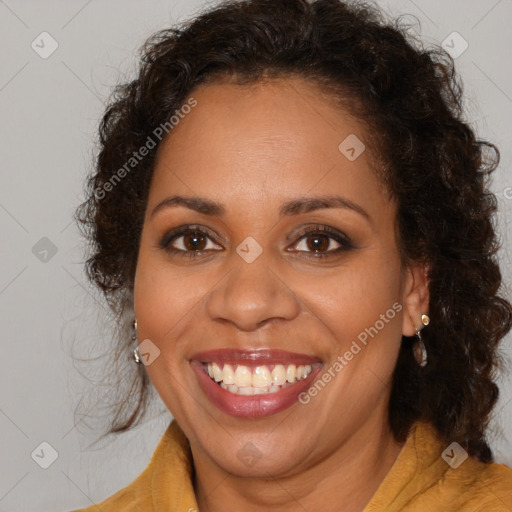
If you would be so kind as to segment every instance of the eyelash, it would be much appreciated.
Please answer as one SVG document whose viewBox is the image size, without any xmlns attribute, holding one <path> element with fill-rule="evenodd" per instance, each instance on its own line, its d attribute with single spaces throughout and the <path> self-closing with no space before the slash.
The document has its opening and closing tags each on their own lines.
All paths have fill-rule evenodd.
<svg viewBox="0 0 512 512">
<path fill-rule="evenodd" d="M 328 238 L 333 239 L 342 246 L 324 253 L 318 252 L 298 251 L 310 255 L 306 257 L 315 259 L 333 257 L 342 252 L 350 250 L 354 248 L 348 237 L 342 233 L 326 226 L 318 225 L 306 228 L 298 234 L 297 244 L 311 234 L 330 234 Z M 167 252 L 180 257 L 184 257 L 192 259 L 200 256 L 208 250 L 196 251 L 188 251 L 180 249 L 176 249 L 170 246 L 171 242 L 180 237 L 192 233 L 197 233 L 205 236 L 209 238 L 214 238 L 208 230 L 192 225 L 188 225 L 176 228 L 165 234 L 158 246 Z"/>
</svg>

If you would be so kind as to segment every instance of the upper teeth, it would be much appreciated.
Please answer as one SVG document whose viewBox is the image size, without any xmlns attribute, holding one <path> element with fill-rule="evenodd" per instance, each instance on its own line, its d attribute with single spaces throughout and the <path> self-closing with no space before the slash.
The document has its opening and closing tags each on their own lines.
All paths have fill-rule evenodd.
<svg viewBox="0 0 512 512">
<path fill-rule="evenodd" d="M 224 364 L 222 368 L 218 363 L 208 363 L 208 375 L 217 382 L 222 383 L 227 386 L 232 385 L 243 388 L 247 387 L 260 388 L 265 388 L 271 386 L 282 386 L 287 383 L 294 383 L 305 378 L 312 372 L 312 365 L 301 365 L 297 366 L 294 364 L 284 365 L 280 364 L 276 365 L 271 369 L 266 365 L 254 367 L 250 367 L 242 365 L 236 365 Z"/>
</svg>

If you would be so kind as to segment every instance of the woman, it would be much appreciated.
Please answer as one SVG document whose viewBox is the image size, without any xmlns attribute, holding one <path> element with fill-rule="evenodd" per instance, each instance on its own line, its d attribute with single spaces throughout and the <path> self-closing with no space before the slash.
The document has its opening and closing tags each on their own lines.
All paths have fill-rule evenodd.
<svg viewBox="0 0 512 512">
<path fill-rule="evenodd" d="M 128 336 L 121 348 L 134 355 L 137 378 L 127 397 L 137 396 L 134 410 L 119 410 L 110 432 L 124 431 L 139 422 L 148 398 L 149 379 L 174 418 L 144 472 L 130 485 L 97 506 L 103 511 L 288 510 L 359 511 L 512 510 L 512 468 L 495 463 L 485 433 L 499 391 L 494 381 L 498 343 L 511 328 L 512 306 L 498 294 L 502 277 L 496 260 L 497 238 L 492 224 L 497 202 L 487 188 L 489 174 L 497 166 L 498 154 L 493 145 L 478 139 L 462 118 L 461 91 L 449 57 L 440 50 L 427 50 L 412 42 L 401 27 L 388 25 L 373 7 L 332 0 L 251 0 L 218 5 L 181 28 L 158 32 L 145 45 L 138 79 L 117 89 L 100 128 L 101 149 L 86 201 L 77 214 L 95 248 L 87 266 L 90 279 L 100 287 L 121 320 L 132 308 L 133 342 Z"/>
</svg>

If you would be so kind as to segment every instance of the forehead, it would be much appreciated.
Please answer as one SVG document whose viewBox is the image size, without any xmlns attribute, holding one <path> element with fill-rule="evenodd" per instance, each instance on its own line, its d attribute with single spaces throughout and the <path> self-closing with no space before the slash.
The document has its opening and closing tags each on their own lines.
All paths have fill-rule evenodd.
<svg viewBox="0 0 512 512">
<path fill-rule="evenodd" d="M 318 86 L 299 78 L 269 80 L 252 84 L 214 83 L 196 88 L 190 95 L 197 103 L 174 127 L 160 145 L 149 200 L 154 200 L 169 192 L 209 196 L 221 202 L 263 199 L 278 195 L 294 197 L 337 192 L 361 198 L 377 207 L 380 200 L 377 196 L 385 196 L 381 181 L 372 170 L 364 143 L 366 136 L 361 123 L 342 109 L 332 97 L 320 90 Z"/>
</svg>

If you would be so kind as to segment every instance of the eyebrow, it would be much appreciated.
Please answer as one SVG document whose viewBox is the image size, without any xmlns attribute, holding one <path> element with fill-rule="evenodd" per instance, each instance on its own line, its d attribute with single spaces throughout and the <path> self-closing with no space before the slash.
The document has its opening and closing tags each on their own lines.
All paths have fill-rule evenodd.
<svg viewBox="0 0 512 512">
<path fill-rule="evenodd" d="M 336 208 L 340 208 L 352 210 L 364 217 L 365 219 L 370 220 L 370 216 L 362 207 L 347 199 L 336 195 L 326 195 L 328 196 L 308 197 L 300 198 L 289 201 L 282 205 L 279 212 L 280 218 L 290 216 L 308 213 L 321 209 Z M 205 215 L 224 217 L 227 209 L 220 203 L 201 197 L 188 197 L 180 195 L 173 195 L 158 203 L 152 211 L 149 218 L 151 218 L 159 211 L 169 208 L 182 206 Z"/>
</svg>

